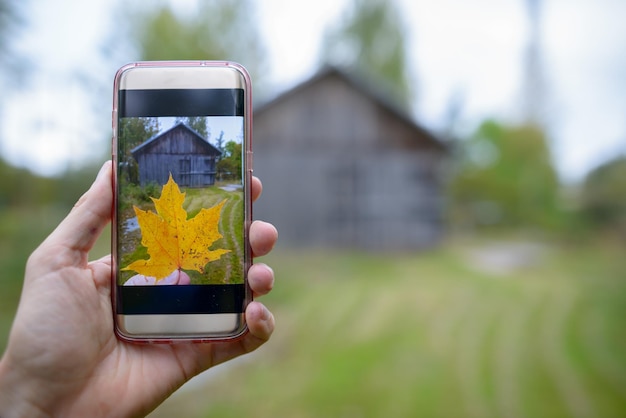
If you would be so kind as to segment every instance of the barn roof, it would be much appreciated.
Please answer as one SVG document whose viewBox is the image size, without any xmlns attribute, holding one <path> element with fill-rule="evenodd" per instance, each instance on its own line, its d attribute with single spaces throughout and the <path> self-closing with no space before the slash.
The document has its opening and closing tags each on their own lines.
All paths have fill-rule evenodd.
<svg viewBox="0 0 626 418">
<path fill-rule="evenodd" d="M 288 98 L 301 93 L 302 91 L 328 77 L 335 75 L 342 79 L 353 88 L 359 91 L 367 97 L 388 111 L 400 120 L 406 123 L 421 134 L 421 137 L 430 141 L 436 147 L 442 150 L 447 150 L 447 145 L 427 129 L 417 123 L 405 110 L 400 108 L 396 102 L 391 98 L 389 94 L 374 86 L 373 83 L 367 81 L 364 77 L 357 74 L 357 72 L 349 72 L 334 66 L 329 65 L 324 67 L 310 78 L 264 103 L 255 106 L 254 111 L 256 115 L 262 114 L 265 110 L 270 108 Z"/>
<path fill-rule="evenodd" d="M 222 154 L 220 150 L 211 144 L 202 136 L 196 131 L 183 122 L 179 121 L 168 129 L 155 135 L 136 147 L 131 150 L 131 154 L 134 155 L 143 152 L 149 145 L 158 141 L 168 133 L 179 127 L 181 127 L 189 131 L 193 134 L 193 138 L 201 142 L 203 147 L 207 148 L 215 153 Z"/>
</svg>

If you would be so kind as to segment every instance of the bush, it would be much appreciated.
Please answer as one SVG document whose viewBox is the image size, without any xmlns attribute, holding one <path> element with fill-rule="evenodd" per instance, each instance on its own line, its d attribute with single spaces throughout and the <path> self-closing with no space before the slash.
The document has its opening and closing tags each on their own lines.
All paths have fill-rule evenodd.
<svg viewBox="0 0 626 418">
<path fill-rule="evenodd" d="M 124 197 L 120 201 L 120 209 L 124 210 L 135 205 L 139 206 L 143 203 L 151 203 L 151 198 L 160 196 L 162 187 L 156 183 L 152 182 L 142 187 L 133 183 L 125 183 L 121 185 L 120 195 Z"/>
</svg>

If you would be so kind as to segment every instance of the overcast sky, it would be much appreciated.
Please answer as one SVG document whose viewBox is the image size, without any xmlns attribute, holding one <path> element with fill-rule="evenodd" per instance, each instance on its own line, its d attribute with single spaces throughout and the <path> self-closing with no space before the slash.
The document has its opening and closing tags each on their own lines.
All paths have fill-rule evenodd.
<svg viewBox="0 0 626 418">
<path fill-rule="evenodd" d="M 92 92 L 77 80 L 77 73 L 97 74 L 104 85 L 110 86 L 118 63 L 104 62 L 97 49 L 108 32 L 115 28 L 111 16 L 114 1 L 109 0 L 31 0 L 27 17 L 30 23 L 17 46 L 34 59 L 33 73 L 27 89 L 6 95 L 0 134 L 0 151 L 4 158 L 43 174 L 52 174 L 79 164 L 86 159 L 103 158 L 110 134 L 111 87 L 101 92 L 102 102 L 94 108 Z M 433 130 L 444 127 L 449 102 L 455 97 L 462 107 L 458 125 L 461 132 L 471 132 L 483 118 L 492 117 L 511 122 L 520 120 L 523 75 L 523 57 L 528 31 L 524 0 L 398 0 L 408 32 L 407 42 L 417 95 L 414 114 L 418 122 Z M 618 153 L 626 153 L 626 33 L 626 0 L 544 0 L 542 8 L 542 55 L 544 76 L 547 81 L 546 106 L 553 152 L 558 169 L 566 180 L 577 180 L 597 164 Z M 266 78 L 275 93 L 280 92 L 311 76 L 317 68 L 319 42 L 325 26 L 339 18 L 348 0 L 317 0 L 313 2 L 297 2 L 285 0 L 258 0 L 256 16 L 270 59 L 270 73 Z M 182 7 L 193 4 L 194 0 L 178 0 Z"/>
</svg>

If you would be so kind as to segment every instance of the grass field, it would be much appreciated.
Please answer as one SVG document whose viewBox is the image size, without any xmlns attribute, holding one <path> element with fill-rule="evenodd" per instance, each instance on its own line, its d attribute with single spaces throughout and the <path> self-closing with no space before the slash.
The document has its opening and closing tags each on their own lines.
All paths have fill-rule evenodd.
<svg viewBox="0 0 626 418">
<path fill-rule="evenodd" d="M 207 265 L 207 269 L 211 269 L 208 274 L 210 278 L 209 283 L 243 283 L 243 268 L 233 268 L 233 266 L 243 266 L 244 251 L 243 242 L 243 195 L 241 191 L 230 192 L 215 188 L 207 189 L 186 189 L 187 196 L 185 207 L 191 218 L 203 208 L 209 208 L 225 200 L 220 219 L 219 229 L 223 235 L 222 241 L 216 241 L 215 248 L 226 248 L 232 250 L 226 254 L 219 259 Z"/>
<path fill-rule="evenodd" d="M 626 409 L 626 259 L 623 246 L 581 245 L 577 248 L 547 247 L 543 256 L 523 269 L 501 274 L 487 272 L 467 257 L 470 250 L 488 246 L 489 242 L 477 240 L 448 243 L 440 249 L 418 255 L 393 255 L 346 252 L 290 252 L 279 249 L 264 259 L 276 270 L 277 280 L 273 293 L 263 299 L 276 315 L 278 329 L 270 342 L 256 353 L 209 371 L 182 389 L 151 415 L 155 417 L 453 417 L 624 417 Z M 26 257 L 64 215 L 64 210 L 51 209 L 6 211 L 0 217 L 0 345 L 3 349 L 18 300 Z M 92 258 L 108 253 L 108 237 L 105 233 Z"/>
<path fill-rule="evenodd" d="M 197 417 L 624 417 L 626 412 L 626 264 L 622 248 L 587 247 L 576 249 L 549 248 L 536 265 L 504 274 L 490 274 L 468 263 L 467 251 L 481 242 L 449 244 L 445 248 L 418 256 L 347 253 L 292 253 L 279 251 L 267 260 L 275 269 L 278 279 L 275 290 L 264 301 L 277 316 L 277 331 L 270 343 L 254 354 L 236 364 L 219 367 L 168 400 L 151 417 L 185 416 Z"/>
</svg>

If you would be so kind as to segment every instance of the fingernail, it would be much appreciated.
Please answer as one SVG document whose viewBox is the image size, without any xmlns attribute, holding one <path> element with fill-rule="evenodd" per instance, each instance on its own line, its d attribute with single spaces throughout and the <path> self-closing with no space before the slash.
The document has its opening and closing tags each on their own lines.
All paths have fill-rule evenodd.
<svg viewBox="0 0 626 418">
<path fill-rule="evenodd" d="M 264 321 L 266 321 L 270 319 L 271 315 L 270 311 L 263 305 L 262 305 L 263 307 L 261 315 L 261 319 Z"/>
</svg>

